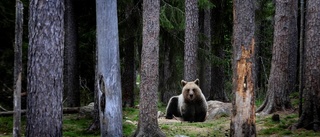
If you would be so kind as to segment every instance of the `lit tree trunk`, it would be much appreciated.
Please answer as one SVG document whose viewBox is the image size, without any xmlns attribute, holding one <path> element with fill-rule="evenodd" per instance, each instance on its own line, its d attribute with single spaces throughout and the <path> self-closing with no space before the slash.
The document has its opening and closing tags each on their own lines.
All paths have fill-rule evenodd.
<svg viewBox="0 0 320 137">
<path fill-rule="evenodd" d="M 17 0 L 16 3 L 16 8 L 15 33 L 15 37 L 14 56 L 14 114 L 13 119 L 14 117 L 13 128 L 13 137 L 20 137 L 21 135 L 21 88 L 22 68 L 22 47 L 23 23 L 23 3 L 19 0 Z"/>
<path fill-rule="evenodd" d="M 159 37 L 160 25 L 159 21 L 160 7 L 160 0 L 156 0 L 152 1 L 148 0 L 143 0 L 143 38 L 141 60 L 141 82 L 140 89 L 139 118 L 138 127 L 133 137 L 164 137 L 165 135 L 158 126 L 157 110 L 157 104 L 158 98 L 157 91 L 158 93 L 159 75 Z"/>
<path fill-rule="evenodd" d="M 304 100 L 302 109 L 302 113 L 297 124 L 297 128 L 303 128 L 316 131 L 320 131 L 320 105 L 319 107 L 320 101 L 320 45 L 320 34 L 317 32 L 320 32 L 320 0 L 308 0 L 306 4 L 306 20 L 305 37 L 306 41 L 305 46 L 304 61 L 304 79 L 303 83 L 304 87 L 303 92 L 304 96 Z"/>
<path fill-rule="evenodd" d="M 276 4 L 274 36 L 273 53 L 271 65 L 271 69 L 267 93 L 267 97 L 261 107 L 256 111 L 262 114 L 268 114 L 272 113 L 276 111 L 281 111 L 292 108 L 290 101 L 289 94 L 291 93 L 295 86 L 294 87 L 296 77 L 297 63 L 297 41 L 298 37 L 297 26 L 297 11 L 298 5 L 296 0 L 285 1 L 281 0 L 276 0 Z"/>
<path fill-rule="evenodd" d="M 185 33 L 185 38 L 184 57 L 184 80 L 187 81 L 192 81 L 198 78 L 198 35 L 199 29 L 198 20 L 199 16 L 198 14 L 199 12 L 198 7 L 197 0 L 185 0 L 185 16 L 186 20 Z"/>
<path fill-rule="evenodd" d="M 78 68 L 77 55 L 77 31 L 75 18 L 74 14 L 74 0 L 65 0 L 65 5 L 66 9 L 65 14 L 65 39 L 64 66 L 64 93 L 66 100 L 66 106 L 71 107 L 79 107 L 80 105 L 80 101 L 79 80 Z"/>
<path fill-rule="evenodd" d="M 117 0 L 96 0 L 97 26 L 97 70 L 96 75 L 99 104 L 100 125 L 101 137 L 122 137 L 122 99 L 121 90 L 120 67 L 119 46 L 118 29 L 117 6 Z"/>
<path fill-rule="evenodd" d="M 233 89 L 234 97 L 232 103 L 233 107 L 231 119 L 230 130 L 230 137 L 249 137 L 256 136 L 255 117 L 255 109 L 254 86 L 255 82 L 254 75 L 254 54 L 255 42 L 254 38 L 255 24 L 255 15 L 254 0 L 233 0 L 233 14 L 234 12 L 233 21 L 234 24 L 233 29 L 233 40 L 232 44 L 233 48 Z"/>
<path fill-rule="evenodd" d="M 62 136 L 62 104 L 63 82 L 63 60 L 64 38 L 64 0 L 31 0 L 29 8 L 29 38 L 27 83 L 28 81 L 27 88 L 28 93 L 27 98 L 27 116 L 26 137 L 32 137 L 45 136 L 58 137 Z"/>
</svg>

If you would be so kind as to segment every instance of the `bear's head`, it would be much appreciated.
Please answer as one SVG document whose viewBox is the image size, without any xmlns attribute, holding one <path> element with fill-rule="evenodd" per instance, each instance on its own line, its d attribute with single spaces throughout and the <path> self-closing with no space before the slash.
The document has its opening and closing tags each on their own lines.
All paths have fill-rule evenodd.
<svg viewBox="0 0 320 137">
<path fill-rule="evenodd" d="M 182 92 L 183 96 L 185 100 L 185 102 L 191 102 L 196 101 L 200 99 L 202 95 L 202 92 L 200 88 L 199 87 L 199 79 L 194 80 L 196 81 L 189 82 L 182 80 L 181 83 L 183 87 Z"/>
</svg>

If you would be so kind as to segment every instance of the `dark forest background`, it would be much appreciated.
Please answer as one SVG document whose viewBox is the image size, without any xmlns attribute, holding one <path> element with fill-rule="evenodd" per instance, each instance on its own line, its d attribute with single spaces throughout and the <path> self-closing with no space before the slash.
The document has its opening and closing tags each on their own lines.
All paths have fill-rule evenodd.
<svg viewBox="0 0 320 137">
<path fill-rule="evenodd" d="M 209 92 L 225 92 L 227 96 L 227 100 L 224 96 L 210 96 L 211 99 L 226 101 L 230 101 L 231 97 L 232 83 L 231 57 L 232 55 L 231 43 L 232 31 L 232 0 L 213 1 L 199 0 L 199 25 L 200 29 L 198 54 L 200 62 L 199 68 L 200 75 L 204 74 L 201 61 L 205 58 L 209 59 L 212 64 L 212 87 Z M 166 104 L 169 98 L 173 95 L 179 94 L 181 88 L 179 84 L 183 77 L 183 66 L 184 28 L 185 24 L 184 9 L 184 2 L 176 0 L 171 1 L 161 0 L 160 21 L 160 84 L 159 93 L 161 102 Z M 78 0 L 74 5 L 75 22 L 77 27 L 77 57 L 79 77 L 79 88 L 81 99 L 81 105 L 86 105 L 94 100 L 95 47 L 96 43 L 96 16 L 95 1 L 82 0 Z M 120 45 L 120 53 L 122 80 L 124 84 L 127 80 L 128 72 L 134 73 L 134 81 L 139 80 L 139 69 L 142 35 L 142 0 L 124 0 L 118 2 L 119 41 Z M 0 90 L 1 94 L 0 105 L 7 109 L 12 109 L 13 93 L 13 67 L 14 55 L 15 11 L 15 1 L 1 1 L 0 4 L 0 36 L 1 43 L 0 50 Z M 258 48 L 257 56 L 258 86 L 256 95 L 258 100 L 262 100 L 265 95 L 272 57 L 274 3 L 270 0 L 259 0 L 256 11 L 256 35 L 257 39 L 256 43 Z M 23 68 L 22 91 L 22 108 L 25 108 L 26 78 L 28 39 L 28 0 L 21 0 L 24 4 L 23 47 Z M 207 51 L 204 47 L 204 42 L 206 38 L 203 32 L 204 12 L 205 9 L 210 9 L 212 13 L 211 21 L 212 27 L 211 49 L 209 56 L 205 56 Z M 200 81 L 205 79 L 203 76 Z M 131 70 L 128 70 L 128 64 Z"/>
</svg>

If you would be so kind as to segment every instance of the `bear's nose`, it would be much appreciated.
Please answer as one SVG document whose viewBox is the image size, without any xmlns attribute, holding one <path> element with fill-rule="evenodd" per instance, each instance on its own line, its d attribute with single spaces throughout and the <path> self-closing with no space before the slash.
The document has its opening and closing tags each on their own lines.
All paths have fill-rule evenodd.
<svg viewBox="0 0 320 137">
<path fill-rule="evenodd" d="M 193 94 L 190 94 L 191 99 L 193 96 Z"/>
</svg>

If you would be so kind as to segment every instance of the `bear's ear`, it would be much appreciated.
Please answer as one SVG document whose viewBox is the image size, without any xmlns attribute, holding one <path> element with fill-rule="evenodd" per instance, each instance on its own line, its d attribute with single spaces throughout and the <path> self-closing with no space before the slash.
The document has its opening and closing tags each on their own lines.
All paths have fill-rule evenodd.
<svg viewBox="0 0 320 137">
<path fill-rule="evenodd" d="M 187 81 L 181 80 L 181 85 L 184 86 L 187 84 Z"/>
<path fill-rule="evenodd" d="M 199 86 L 199 79 L 196 79 L 194 82 L 195 84 Z"/>
</svg>

